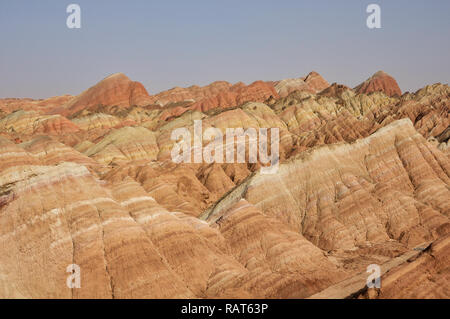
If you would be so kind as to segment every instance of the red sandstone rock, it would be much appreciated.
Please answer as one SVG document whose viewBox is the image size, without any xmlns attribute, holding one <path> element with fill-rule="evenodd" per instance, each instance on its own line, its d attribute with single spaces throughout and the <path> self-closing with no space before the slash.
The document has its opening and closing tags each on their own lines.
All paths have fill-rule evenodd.
<svg viewBox="0 0 450 319">
<path fill-rule="evenodd" d="M 358 93 L 363 93 L 367 94 L 372 92 L 376 92 L 380 91 L 384 93 L 389 96 L 401 96 L 401 91 L 395 79 L 386 73 L 382 71 L 377 71 L 373 76 L 353 89 Z"/>
<path fill-rule="evenodd" d="M 146 90 L 141 83 L 131 81 L 128 77 L 121 73 L 117 73 L 107 77 L 95 85 L 69 101 L 60 108 L 53 109 L 50 113 L 59 113 L 68 116 L 76 114 L 77 112 L 99 106 L 118 106 L 127 108 L 133 105 L 141 105 L 150 104 L 151 100 Z"/>
<path fill-rule="evenodd" d="M 309 73 L 305 79 L 305 83 L 309 85 L 315 92 L 319 92 L 329 87 L 329 83 L 320 75 L 317 72 L 313 71 Z"/>
</svg>

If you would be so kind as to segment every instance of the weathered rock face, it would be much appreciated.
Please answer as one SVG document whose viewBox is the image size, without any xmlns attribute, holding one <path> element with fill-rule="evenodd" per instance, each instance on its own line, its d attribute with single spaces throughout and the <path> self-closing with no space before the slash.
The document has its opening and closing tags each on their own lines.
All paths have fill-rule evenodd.
<svg viewBox="0 0 450 319">
<path fill-rule="evenodd" d="M 384 92 L 388 96 L 401 96 L 401 91 L 395 79 L 386 73 L 382 71 L 378 71 L 370 78 L 356 87 L 355 90 L 358 93 L 363 93 L 367 94 L 373 92 Z"/>
<path fill-rule="evenodd" d="M 314 71 L 309 73 L 305 79 L 305 83 L 310 87 L 317 93 L 329 87 L 330 85 L 321 75 Z"/>
<path fill-rule="evenodd" d="M 449 267 L 450 263 L 450 235 L 448 234 L 433 243 L 416 257 L 408 262 L 393 269 L 381 277 L 381 289 L 366 289 L 356 297 L 361 298 L 380 298 L 384 299 L 395 298 L 410 299 L 408 298 L 422 299 L 426 298 L 443 299 L 448 299 L 449 295 L 448 288 L 450 285 L 449 277 L 450 271 Z"/>
<path fill-rule="evenodd" d="M 449 125 L 450 91 L 448 85 L 436 84 L 425 87 L 414 94 L 406 94 L 401 98 L 389 97 L 380 92 L 375 92 L 368 95 L 364 94 L 357 94 L 344 86 L 334 84 L 317 95 L 306 92 L 294 92 L 288 96 L 273 102 L 270 106 L 283 121 L 288 125 L 289 131 L 296 134 L 298 147 L 296 151 L 302 151 L 310 147 L 317 145 L 334 143 L 342 141 L 351 142 L 358 138 L 365 137 L 395 120 L 408 117 L 413 122 L 416 129 L 425 137 L 445 151 L 449 135 L 447 129 Z"/>
<path fill-rule="evenodd" d="M 192 295 L 186 287 L 166 265 L 158 254 L 141 226 L 136 223 L 126 210 L 110 196 L 110 192 L 95 179 L 84 166 L 68 163 L 64 163 L 56 166 L 36 166 L 22 167 L 22 175 L 10 175 L 8 171 L 2 171 L 2 183 L 9 183 L 13 199 L 2 211 L 2 242 L 8 245 L 2 245 L 2 273 L 1 296 L 6 297 L 112 298 L 139 297 L 188 297 Z M 83 270 L 82 289 L 69 289 L 66 285 L 66 267 L 71 264 L 76 264 Z M 17 258 L 22 260 L 19 265 L 14 263 Z"/>
<path fill-rule="evenodd" d="M 400 104 L 398 112 L 400 116 L 408 116 L 415 124 L 416 128 L 423 136 L 435 138 L 438 143 L 444 143 L 449 140 L 450 133 L 449 129 L 450 121 L 450 89 L 448 85 L 434 84 L 421 89 L 412 97 L 406 96 Z"/>
<path fill-rule="evenodd" d="M 233 213 L 242 230 L 251 229 L 262 238 L 251 236 L 228 224 L 221 225 L 225 230 L 179 212 L 170 212 L 160 205 L 135 180 L 127 179 L 110 185 L 103 183 L 81 164 L 65 162 L 54 165 L 40 165 L 40 157 L 30 154 L 11 144 L 17 161 L 25 164 L 4 169 L 0 173 L 2 213 L 0 220 L 2 244 L 2 276 L 0 291 L 2 297 L 124 298 L 129 297 L 143 298 L 218 297 L 222 296 L 299 297 L 312 293 L 344 276 L 323 255 L 321 251 L 297 234 L 275 221 L 270 221 L 255 209 Z M 82 289 L 68 289 L 66 285 L 66 267 L 76 263 L 83 271 Z M 242 248 L 255 244 L 264 246 L 245 256 L 239 253 Z M 246 228 L 241 219 L 247 219 L 246 214 L 257 214 Z M 290 268 L 291 263 L 299 266 L 293 274 Z M 283 248 L 286 244 L 291 245 L 286 253 Z M 246 259 L 256 260 L 251 264 L 246 263 Z M 18 258 L 22 261 L 20 266 L 14 261 Z M 36 145 L 26 145 L 30 150 Z M 14 173 L 19 166 L 20 174 Z M 268 231 L 261 232 L 261 226 Z M 11 150 L 1 156 L 11 154 Z"/>
<path fill-rule="evenodd" d="M 448 235 L 450 231 L 450 166 L 448 149 L 450 133 L 450 87 L 444 84 L 435 84 L 402 96 L 384 74 L 378 74 L 353 91 L 344 85 L 328 84 L 318 73 L 312 72 L 304 78 L 267 82 L 258 81 L 248 85 L 216 82 L 204 87 L 177 88 L 149 96 L 142 86 L 121 74 L 112 75 L 76 97 L 62 97 L 45 100 L 5 99 L 0 101 L 0 287 L 0 297 L 18 298 L 302 298 L 319 294 L 328 288 L 359 278 L 369 264 L 385 264 L 412 251 L 419 244 L 432 242 L 432 246 L 411 262 L 403 262 L 382 276 L 382 289 L 361 291 L 356 296 L 369 298 L 426 297 L 448 298 Z M 227 163 L 175 163 L 170 156 L 174 143 L 170 135 L 176 128 L 186 128 L 193 137 L 195 120 L 202 120 L 202 129 L 214 128 L 223 133 L 228 129 L 275 128 L 279 130 L 280 167 L 275 174 L 260 174 L 261 162 Z M 81 270 L 81 288 L 67 288 L 67 266 L 77 264 Z M 210 140 L 203 139 L 202 147 L 210 146 Z M 247 140 L 244 148 L 248 156 L 250 144 Z"/>
<path fill-rule="evenodd" d="M 304 154 L 281 167 L 277 175 L 257 175 L 247 182 L 244 198 L 262 210 L 264 214 L 278 219 L 304 235 L 311 242 L 324 250 L 353 249 L 360 246 L 382 242 L 394 239 L 410 247 L 439 237 L 442 230 L 449 227 L 450 193 L 448 189 L 450 167 L 446 156 L 428 144 L 424 138 L 415 131 L 410 121 L 406 119 L 394 122 L 366 139 L 362 139 L 350 145 L 333 145 L 321 147 L 308 154 Z M 216 220 L 222 216 L 223 208 L 210 212 L 208 219 Z M 386 163 L 381 168 L 379 163 Z"/>
<path fill-rule="evenodd" d="M 305 82 L 304 78 L 296 78 L 294 79 L 286 79 L 279 81 L 275 83 L 275 89 L 280 97 L 285 97 L 292 93 L 292 92 L 299 91 L 306 91 L 311 93 L 315 93 L 315 91 L 306 83 Z"/>
<path fill-rule="evenodd" d="M 268 287 L 261 295 L 271 298 L 277 297 L 286 298 L 301 298 L 309 295 L 317 288 L 321 289 L 342 278 L 344 274 L 324 256 L 323 252 L 307 240 L 303 236 L 275 218 L 271 218 L 246 201 L 242 200 L 232 206 L 215 223 L 224 237 L 230 244 L 231 253 L 242 264 L 247 268 L 253 285 L 257 282 L 256 287 Z M 314 288 L 310 285 L 315 281 Z"/>
<path fill-rule="evenodd" d="M 123 128 L 113 130 L 101 139 L 98 143 L 87 149 L 84 153 L 101 163 L 108 164 L 113 162 L 116 163 L 125 160 L 136 160 L 144 158 L 149 159 L 156 159 L 156 155 L 158 154 L 158 147 L 156 143 L 155 134 L 147 129 L 142 127 L 123 127 Z"/>
<path fill-rule="evenodd" d="M 122 121 L 118 118 L 114 116 L 107 114 L 100 113 L 96 113 L 90 115 L 76 118 L 71 121 L 74 123 L 80 128 L 87 131 L 97 129 L 109 129 L 118 126 Z"/>
<path fill-rule="evenodd" d="M 354 94 L 350 88 L 342 84 L 333 83 L 333 84 L 318 93 L 322 96 L 341 98 L 346 94 L 351 96 L 355 95 Z"/>
</svg>

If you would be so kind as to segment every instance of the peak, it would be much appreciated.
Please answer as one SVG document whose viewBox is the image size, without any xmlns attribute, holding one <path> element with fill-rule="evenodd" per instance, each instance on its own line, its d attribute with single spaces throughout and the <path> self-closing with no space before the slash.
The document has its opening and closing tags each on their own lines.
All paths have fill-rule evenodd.
<svg viewBox="0 0 450 319">
<path fill-rule="evenodd" d="M 114 73 L 108 76 L 107 79 L 108 77 L 121 76 L 125 76 L 125 74 L 121 72 L 117 72 L 115 73 Z"/>
<path fill-rule="evenodd" d="M 62 113 L 65 115 L 72 115 L 83 109 L 88 109 L 100 106 L 113 106 L 128 107 L 132 105 L 145 104 L 149 101 L 149 96 L 143 85 L 138 82 L 134 82 L 128 78 L 124 73 L 115 73 L 108 76 L 88 89 L 72 99 L 65 105 L 66 110 Z"/>
<path fill-rule="evenodd" d="M 382 77 L 389 76 L 390 78 L 390 75 L 385 72 L 381 70 L 377 71 L 377 72 L 373 74 L 372 78 Z"/>
<path fill-rule="evenodd" d="M 320 74 L 319 73 L 315 71 L 311 71 L 307 76 L 306 78 L 311 77 L 320 76 Z"/>
<path fill-rule="evenodd" d="M 101 82 L 114 79 L 118 80 L 118 79 L 122 80 L 131 81 L 124 73 L 118 72 L 119 73 L 115 73 L 108 76 L 98 83 L 103 83 Z"/>
<path fill-rule="evenodd" d="M 391 76 L 382 70 L 378 71 L 365 81 L 358 85 L 354 90 L 358 93 L 362 93 L 366 94 L 379 91 L 383 92 L 387 95 L 392 97 L 393 96 L 401 96 L 401 91 L 395 79 Z"/>
<path fill-rule="evenodd" d="M 318 73 L 314 71 L 311 71 L 307 76 L 304 81 L 316 92 L 319 92 L 325 89 L 331 85 Z"/>
</svg>

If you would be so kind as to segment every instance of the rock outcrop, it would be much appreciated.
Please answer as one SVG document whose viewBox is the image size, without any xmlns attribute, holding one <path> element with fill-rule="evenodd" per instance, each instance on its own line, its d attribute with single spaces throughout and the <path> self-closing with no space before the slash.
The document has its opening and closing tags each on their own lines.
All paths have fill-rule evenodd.
<svg viewBox="0 0 450 319">
<path fill-rule="evenodd" d="M 371 77 L 356 87 L 355 88 L 356 93 L 363 93 L 367 94 L 373 92 L 384 92 L 388 96 L 401 96 L 401 91 L 396 81 L 393 77 L 382 71 L 378 71 Z"/>
<path fill-rule="evenodd" d="M 150 97 L 142 84 L 138 82 L 131 81 L 127 76 L 122 73 L 116 73 L 107 77 L 92 87 L 70 100 L 61 107 L 56 108 L 50 111 L 52 113 L 58 113 L 68 116 L 72 116 L 81 111 L 86 109 L 88 110 L 100 106 L 117 106 L 126 108 L 135 105 L 145 105 L 151 103 Z"/>
</svg>

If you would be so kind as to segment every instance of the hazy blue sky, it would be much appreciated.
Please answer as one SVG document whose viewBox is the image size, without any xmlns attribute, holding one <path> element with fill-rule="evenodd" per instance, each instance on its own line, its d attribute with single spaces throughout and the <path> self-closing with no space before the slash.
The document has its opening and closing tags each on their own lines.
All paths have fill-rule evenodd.
<svg viewBox="0 0 450 319">
<path fill-rule="evenodd" d="M 449 83 L 450 74 L 450 0 L 421 1 L 417 0 L 376 1 L 352 0 L 312 1 L 220 0 L 160 1 L 43 0 L 35 1 L 13 0 L 0 0 L 0 97 L 27 97 L 42 98 L 64 94 L 77 94 L 114 72 L 123 72 L 132 79 L 142 82 L 151 94 L 177 86 L 204 85 L 216 80 L 250 83 L 255 80 L 275 80 L 306 75 L 311 70 L 319 71 L 330 83 L 339 82 L 353 87 L 381 68 L 394 76 L 403 90 L 415 90 L 427 84 L 438 82 Z M 71 2 L 81 5 L 82 28 L 77 30 L 66 28 L 66 8 Z M 380 3 L 382 28 L 370 30 L 366 26 L 366 6 L 371 3 Z"/>
</svg>

